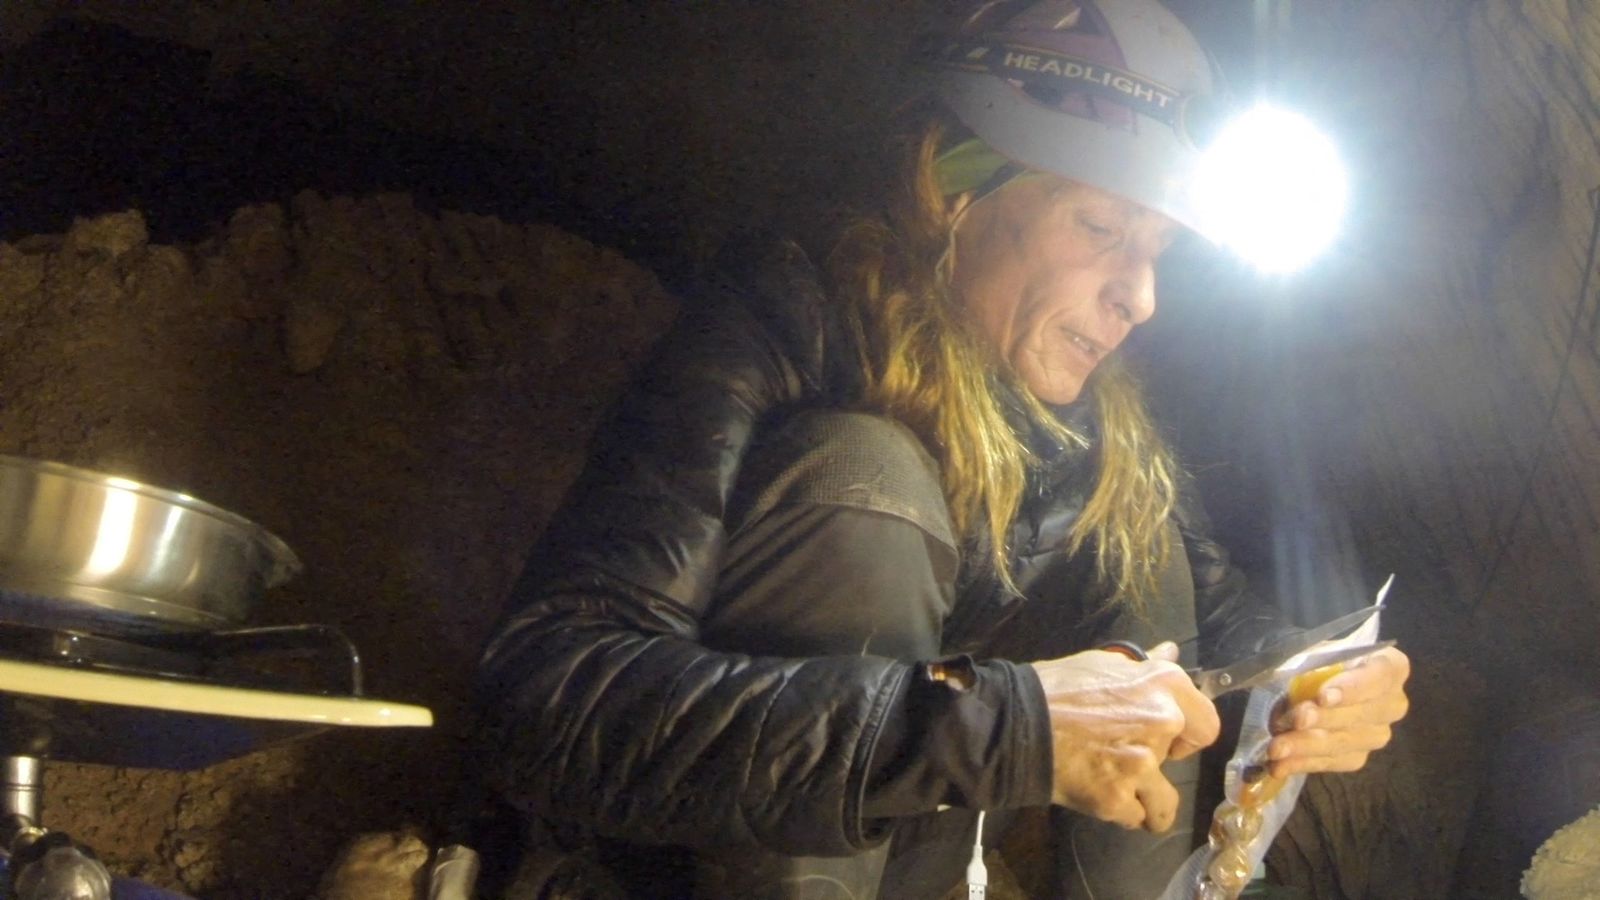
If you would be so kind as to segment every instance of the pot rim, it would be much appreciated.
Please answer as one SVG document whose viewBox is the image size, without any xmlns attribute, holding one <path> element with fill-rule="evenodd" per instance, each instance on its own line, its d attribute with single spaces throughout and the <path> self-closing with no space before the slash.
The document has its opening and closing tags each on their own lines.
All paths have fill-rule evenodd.
<svg viewBox="0 0 1600 900">
<path fill-rule="evenodd" d="M 265 580 L 265 588 L 278 587 L 303 570 L 303 563 L 287 543 L 269 530 L 250 519 L 184 492 L 155 486 L 122 476 L 54 461 L 30 458 L 0 453 L 0 467 L 58 476 L 103 488 L 131 492 L 211 517 L 247 533 L 262 544 L 271 556 L 273 565 Z"/>
</svg>

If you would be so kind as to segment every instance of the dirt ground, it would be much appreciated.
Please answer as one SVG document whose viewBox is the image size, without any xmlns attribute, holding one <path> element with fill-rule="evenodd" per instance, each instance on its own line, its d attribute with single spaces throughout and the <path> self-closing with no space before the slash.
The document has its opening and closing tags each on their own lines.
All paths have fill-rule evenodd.
<svg viewBox="0 0 1600 900">
<path fill-rule="evenodd" d="M 218 234 L 197 246 L 153 246 L 136 211 L 78 222 L 68 233 L 0 244 L 0 451 L 96 468 L 183 490 L 251 517 L 283 537 L 306 561 L 306 574 L 265 598 L 261 623 L 323 622 L 343 628 L 364 654 L 370 695 L 429 705 L 440 723 L 430 731 L 334 731 L 191 774 L 52 764 L 47 769 L 44 819 L 97 847 L 115 870 L 211 898 L 303 897 L 343 841 L 362 830 L 439 826 L 457 777 L 457 749 L 469 727 L 463 704 L 475 653 L 527 549 L 579 462 L 589 429 L 675 307 L 652 275 L 619 256 L 554 229 L 457 214 L 426 215 L 400 194 L 353 200 L 304 193 L 290 205 L 242 208 Z"/>
</svg>

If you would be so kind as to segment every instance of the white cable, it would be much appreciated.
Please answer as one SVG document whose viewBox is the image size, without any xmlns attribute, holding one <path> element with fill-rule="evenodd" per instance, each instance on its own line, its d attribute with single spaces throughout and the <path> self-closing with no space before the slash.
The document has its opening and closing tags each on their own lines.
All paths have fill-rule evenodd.
<svg viewBox="0 0 1600 900">
<path fill-rule="evenodd" d="M 987 871 L 983 861 L 983 853 L 982 838 L 985 813 L 979 810 L 972 857 L 967 866 L 966 875 L 968 886 L 968 900 L 985 900 L 988 882 Z"/>
</svg>

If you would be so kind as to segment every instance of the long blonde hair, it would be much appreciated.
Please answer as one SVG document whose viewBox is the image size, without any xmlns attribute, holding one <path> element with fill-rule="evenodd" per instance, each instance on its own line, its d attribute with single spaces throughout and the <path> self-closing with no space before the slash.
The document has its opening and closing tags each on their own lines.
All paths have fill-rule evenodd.
<svg viewBox="0 0 1600 900">
<path fill-rule="evenodd" d="M 827 269 L 859 347 L 866 406 L 905 423 L 917 433 L 941 465 L 944 492 L 957 533 L 986 540 L 998 578 L 1011 590 L 1006 536 L 1022 501 L 1029 466 L 1037 462 L 1008 418 L 996 378 L 1008 383 L 1033 420 L 1065 446 L 1088 447 L 1087 437 L 1073 432 L 1027 391 L 977 338 L 952 295 L 947 262 L 958 210 L 956 201 L 941 193 L 934 164 L 951 126 L 935 119 L 902 142 L 899 164 L 904 174 L 890 183 L 880 211 L 857 219 L 845 229 L 828 258 Z M 1166 524 L 1175 500 L 1175 465 L 1145 407 L 1137 383 L 1114 356 L 1100 364 L 1089 385 L 1098 430 L 1096 483 L 1063 548 L 1069 553 L 1092 547 L 1101 582 L 1113 590 L 1112 601 L 1142 610 L 1172 549 Z"/>
</svg>

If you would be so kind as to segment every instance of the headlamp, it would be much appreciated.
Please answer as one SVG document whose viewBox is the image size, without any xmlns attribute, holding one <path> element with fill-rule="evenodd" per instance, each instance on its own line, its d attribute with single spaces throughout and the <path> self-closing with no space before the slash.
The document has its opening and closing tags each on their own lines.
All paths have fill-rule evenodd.
<svg viewBox="0 0 1600 900">
<path fill-rule="evenodd" d="M 1191 204 L 1198 229 L 1218 244 L 1239 254 L 1262 272 L 1280 274 L 1300 269 L 1327 248 L 1337 236 L 1346 204 L 1348 186 L 1346 172 L 1330 140 L 1303 116 L 1267 105 L 1257 105 L 1224 122 L 1203 150 L 1193 175 Z"/>
</svg>

